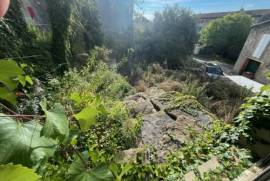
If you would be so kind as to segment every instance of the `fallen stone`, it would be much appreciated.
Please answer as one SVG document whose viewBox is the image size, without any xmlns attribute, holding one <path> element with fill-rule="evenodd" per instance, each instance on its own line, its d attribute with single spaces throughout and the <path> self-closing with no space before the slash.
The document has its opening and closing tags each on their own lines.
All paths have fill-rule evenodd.
<svg viewBox="0 0 270 181">
<path fill-rule="evenodd" d="M 139 93 L 132 96 L 127 97 L 124 102 L 125 102 L 125 104 L 130 111 L 130 114 L 131 112 L 132 116 L 135 116 L 139 114 L 145 115 L 146 114 L 150 114 L 156 112 L 155 108 L 154 107 L 151 103 L 149 99 L 143 93 Z"/>
<path fill-rule="evenodd" d="M 155 113 L 143 116 L 143 122 L 142 129 L 141 133 L 142 145 L 149 145 L 154 146 L 157 150 L 158 160 L 161 161 L 165 158 L 166 154 L 170 152 L 180 148 L 182 144 L 187 142 L 191 140 L 190 135 L 190 129 L 197 131 L 202 130 L 196 125 L 196 121 L 192 117 L 181 115 L 178 120 L 174 120 L 164 112 L 162 111 Z"/>
<path fill-rule="evenodd" d="M 186 174 L 185 175 L 183 180 L 186 181 L 192 181 L 196 180 L 196 176 L 193 171 L 191 171 Z"/>
<path fill-rule="evenodd" d="M 206 173 L 212 170 L 213 170 L 217 169 L 220 165 L 220 164 L 217 157 L 213 156 L 215 157 L 213 157 L 208 161 L 204 163 L 198 167 L 198 172 L 199 170 L 200 175 L 204 175 L 204 173 Z"/>
<path fill-rule="evenodd" d="M 125 150 L 121 151 L 117 156 L 117 159 L 119 163 L 131 163 L 136 161 L 137 159 L 137 155 L 140 153 L 144 153 L 145 149 L 143 148 L 131 148 L 133 149 Z"/>
<path fill-rule="evenodd" d="M 144 144 L 152 145 L 156 147 L 156 148 L 160 148 L 162 145 L 159 144 L 163 137 L 164 133 L 163 131 L 169 123 L 175 122 L 164 112 L 157 112 L 157 113 L 146 115 L 143 117 L 142 136 L 142 140 Z"/>
<path fill-rule="evenodd" d="M 136 93 L 136 94 L 126 97 L 125 100 L 132 100 L 136 101 L 141 98 L 146 99 L 147 99 L 147 95 L 143 93 Z"/>
</svg>

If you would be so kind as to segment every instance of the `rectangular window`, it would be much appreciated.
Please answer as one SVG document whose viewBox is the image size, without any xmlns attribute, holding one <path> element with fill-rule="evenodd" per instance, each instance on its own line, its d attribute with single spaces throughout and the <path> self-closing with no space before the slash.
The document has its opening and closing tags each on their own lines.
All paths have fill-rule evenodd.
<svg viewBox="0 0 270 181">
<path fill-rule="evenodd" d="M 259 43 L 252 56 L 255 58 L 261 58 L 264 52 L 270 41 L 270 35 L 268 34 L 264 34 Z"/>
<path fill-rule="evenodd" d="M 260 59 L 268 45 L 270 41 L 270 34 L 264 34 L 257 46 L 257 47 L 254 52 L 252 56 L 255 58 L 256 58 Z"/>
</svg>

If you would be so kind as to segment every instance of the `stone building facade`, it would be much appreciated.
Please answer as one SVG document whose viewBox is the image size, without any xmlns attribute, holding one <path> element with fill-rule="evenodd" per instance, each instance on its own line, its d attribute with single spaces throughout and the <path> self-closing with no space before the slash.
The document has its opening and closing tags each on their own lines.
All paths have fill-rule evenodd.
<svg viewBox="0 0 270 181">
<path fill-rule="evenodd" d="M 252 26 L 250 33 L 243 48 L 239 57 L 234 67 L 235 74 L 236 73 L 242 75 L 244 75 L 257 81 L 264 84 L 269 83 L 269 80 L 267 79 L 267 75 L 270 71 L 270 20 Z"/>
</svg>

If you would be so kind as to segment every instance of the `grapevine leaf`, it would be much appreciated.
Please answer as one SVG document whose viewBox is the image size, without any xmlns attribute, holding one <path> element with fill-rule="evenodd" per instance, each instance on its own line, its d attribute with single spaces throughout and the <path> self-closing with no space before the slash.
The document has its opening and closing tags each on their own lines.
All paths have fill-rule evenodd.
<svg viewBox="0 0 270 181">
<path fill-rule="evenodd" d="M 56 103 L 52 109 L 48 111 L 47 108 L 46 102 L 42 100 L 41 105 L 41 106 L 46 116 L 46 122 L 42 130 L 41 134 L 47 137 L 50 137 L 55 138 L 59 136 L 66 138 L 69 134 L 69 122 L 65 114 L 65 112 L 64 107 L 60 104 Z"/>
<path fill-rule="evenodd" d="M 69 179 L 69 181 L 109 181 L 113 180 L 113 176 L 110 170 L 105 166 L 101 166 L 94 169 L 90 169 L 86 168 L 85 163 L 87 163 L 89 156 L 86 154 L 82 154 L 81 159 L 82 157 L 83 161 L 78 158 L 72 163 L 68 171 Z"/>
<path fill-rule="evenodd" d="M 31 121 L 26 123 L 21 123 L 16 121 L 9 117 L 1 117 L 0 120 L 0 163 L 3 164 L 9 163 L 11 162 L 15 164 L 22 164 L 26 166 L 32 166 L 37 163 L 43 159 L 48 157 L 53 156 L 55 149 L 56 145 L 56 141 L 44 137 L 40 137 L 40 132 L 42 128 L 40 124 L 35 121 Z M 0 114 L 0 116 L 5 116 L 4 114 Z"/>
<path fill-rule="evenodd" d="M 1 87 L 0 88 L 0 99 L 5 100 L 14 105 L 16 104 L 16 95 L 12 92 L 5 88 Z"/>
<path fill-rule="evenodd" d="M 82 103 L 82 100 L 80 94 L 78 92 L 74 92 L 70 95 L 70 99 L 76 103 L 78 105 Z"/>
<path fill-rule="evenodd" d="M 17 76 L 25 74 L 24 73 L 24 71 L 19 67 L 15 61 L 11 60 L 1 60 L 0 63 L 0 82 L 4 84 L 6 86 L 11 90 L 13 90 L 17 87 L 17 83 L 19 82 L 12 80 L 15 78 L 17 78 Z"/>
<path fill-rule="evenodd" d="M 10 181 L 21 181 L 25 180 L 30 181 L 36 181 L 40 179 L 40 176 L 36 174 L 34 170 L 26 167 L 24 167 L 21 165 L 16 165 L 8 164 L 6 165 L 0 165 L 0 176 L 1 180 Z"/>
<path fill-rule="evenodd" d="M 18 80 L 23 87 L 25 87 L 26 83 L 26 81 L 25 76 L 19 75 L 18 78 Z"/>
<path fill-rule="evenodd" d="M 98 115 L 98 111 L 96 107 L 92 105 L 92 106 L 87 107 L 85 108 L 79 113 L 73 116 L 77 119 L 80 125 L 80 127 L 82 131 L 86 131 L 92 126 L 96 123 L 96 116 Z"/>
<path fill-rule="evenodd" d="M 25 78 L 26 82 L 27 82 L 31 85 L 33 85 L 33 81 L 29 75 L 26 75 Z"/>
</svg>

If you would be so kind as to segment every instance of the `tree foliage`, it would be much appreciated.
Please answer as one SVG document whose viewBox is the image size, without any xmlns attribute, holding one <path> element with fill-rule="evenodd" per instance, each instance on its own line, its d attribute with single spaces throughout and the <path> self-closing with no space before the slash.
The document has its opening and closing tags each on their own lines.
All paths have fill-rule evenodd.
<svg viewBox="0 0 270 181">
<path fill-rule="evenodd" d="M 211 22 L 203 29 L 201 33 L 200 42 L 208 47 L 212 47 L 215 53 L 217 54 L 234 60 L 237 59 L 240 52 L 245 42 L 250 30 L 252 22 L 252 17 L 243 13 L 238 13 L 234 14 L 230 14 L 222 18 L 215 20 Z"/>
<path fill-rule="evenodd" d="M 47 0 L 48 9 L 50 20 L 52 31 L 52 47 L 51 51 L 53 59 L 55 63 L 62 67 L 60 70 L 60 71 L 65 69 L 63 67 L 67 67 L 69 59 L 71 54 L 70 50 L 69 33 L 70 21 L 72 10 L 72 5 L 73 1 L 71 0 L 63 0 L 57 1 L 51 0 Z"/>
<path fill-rule="evenodd" d="M 71 48 L 72 54 L 75 54 L 87 52 L 87 53 L 96 46 L 101 46 L 103 41 L 103 34 L 101 30 L 101 24 L 99 20 L 99 14 L 97 8 L 97 2 L 93 0 L 78 0 L 74 2 L 73 11 L 71 19 L 71 30 L 70 34 L 71 38 Z"/>
<path fill-rule="evenodd" d="M 167 8 L 161 13 L 156 13 L 154 18 L 153 23 L 150 28 L 147 26 L 143 33 L 140 31 L 142 38 L 137 42 L 136 49 L 139 55 L 143 53 L 144 57 L 140 57 L 152 62 L 156 62 L 163 63 L 167 61 L 168 67 L 175 68 L 181 64 L 181 60 L 186 60 L 187 56 L 191 55 L 193 50 L 197 35 L 196 24 L 195 18 L 191 11 L 179 8 L 176 6 Z M 146 22 L 145 20 L 141 19 L 142 22 Z"/>
<path fill-rule="evenodd" d="M 47 0 L 48 10 L 49 13 L 52 31 L 52 47 L 51 51 L 54 61 L 59 67 L 59 71 L 60 73 L 67 69 L 73 63 L 71 58 L 73 54 L 79 53 L 83 53 L 88 52 L 97 45 L 100 45 L 102 41 L 102 35 L 98 18 L 95 1 L 91 0 L 75 0 L 77 1 L 69 0 L 58 0 L 60 1 Z M 84 51 L 82 52 L 75 52 L 78 51 Z M 80 47 L 83 45 L 82 49 Z"/>
</svg>

